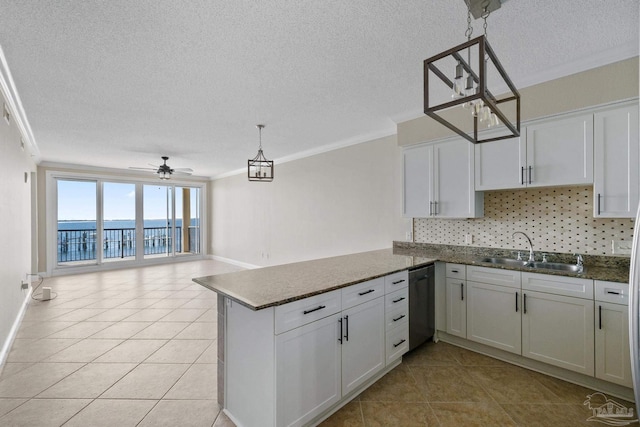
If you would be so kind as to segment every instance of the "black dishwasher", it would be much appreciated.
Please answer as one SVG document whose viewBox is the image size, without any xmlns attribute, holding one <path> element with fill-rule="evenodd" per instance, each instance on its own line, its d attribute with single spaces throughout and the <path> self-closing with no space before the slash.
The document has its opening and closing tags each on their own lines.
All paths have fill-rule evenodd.
<svg viewBox="0 0 640 427">
<path fill-rule="evenodd" d="M 434 311 L 435 295 L 435 268 L 433 264 L 428 266 L 418 267 L 409 271 L 409 350 L 412 350 L 423 343 L 432 338 L 435 332 L 435 315 Z"/>
</svg>

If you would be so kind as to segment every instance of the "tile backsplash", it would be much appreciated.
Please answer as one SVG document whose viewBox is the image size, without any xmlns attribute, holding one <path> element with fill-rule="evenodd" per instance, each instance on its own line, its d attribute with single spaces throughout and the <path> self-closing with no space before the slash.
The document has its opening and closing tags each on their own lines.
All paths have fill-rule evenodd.
<svg viewBox="0 0 640 427">
<path fill-rule="evenodd" d="M 536 251 L 612 255 L 612 240 L 632 241 L 634 220 L 625 218 L 593 218 L 593 190 L 592 186 L 559 187 L 485 192 L 484 199 L 484 218 L 454 220 L 450 219 L 416 218 L 414 222 L 414 230 L 415 242 L 440 244 L 465 245 L 465 235 L 473 235 L 473 242 L 467 246 L 525 249 L 529 246 L 522 235 L 511 238 L 514 231 L 523 231 L 531 238 Z"/>
</svg>

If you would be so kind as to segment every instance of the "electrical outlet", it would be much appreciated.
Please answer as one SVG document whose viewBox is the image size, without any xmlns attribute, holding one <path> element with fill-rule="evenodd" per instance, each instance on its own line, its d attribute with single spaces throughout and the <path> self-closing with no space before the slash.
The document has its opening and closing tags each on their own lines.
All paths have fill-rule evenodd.
<svg viewBox="0 0 640 427">
<path fill-rule="evenodd" d="M 407 231 L 406 234 L 406 238 L 405 240 L 409 242 L 411 242 L 413 239 L 413 233 L 411 231 Z"/>
<path fill-rule="evenodd" d="M 631 254 L 632 245 L 632 241 L 625 241 L 621 240 L 621 241 L 612 240 L 612 254 Z"/>
<path fill-rule="evenodd" d="M 473 242 L 473 236 L 472 234 L 469 234 L 465 235 L 465 243 L 468 244 L 472 244 Z"/>
</svg>

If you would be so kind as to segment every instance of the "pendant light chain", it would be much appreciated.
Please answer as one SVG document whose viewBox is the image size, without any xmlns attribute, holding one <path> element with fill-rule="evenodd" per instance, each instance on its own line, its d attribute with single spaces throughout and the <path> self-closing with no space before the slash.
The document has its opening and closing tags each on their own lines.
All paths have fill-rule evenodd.
<svg viewBox="0 0 640 427">
<path fill-rule="evenodd" d="M 259 150 L 262 150 L 261 136 L 262 128 L 265 126 L 263 125 L 257 125 L 257 126 L 259 130 Z"/>
<path fill-rule="evenodd" d="M 488 11 L 488 7 L 490 2 L 486 0 L 481 18 L 484 20 L 483 28 L 484 30 L 484 35 L 488 40 L 487 31 L 487 19 L 491 13 Z"/>
</svg>

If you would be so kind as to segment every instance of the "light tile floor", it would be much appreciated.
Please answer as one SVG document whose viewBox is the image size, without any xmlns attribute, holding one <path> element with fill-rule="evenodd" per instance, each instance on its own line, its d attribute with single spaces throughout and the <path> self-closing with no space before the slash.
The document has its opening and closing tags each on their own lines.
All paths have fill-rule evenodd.
<svg viewBox="0 0 640 427">
<path fill-rule="evenodd" d="M 193 277 L 236 271 L 237 267 L 215 261 L 195 261 L 175 264 L 51 278 L 44 280 L 59 295 L 55 300 L 30 304 L 12 349 L 0 375 L 0 426 L 184 426 L 229 427 L 233 426 L 217 405 L 216 294 L 192 282 Z M 605 424 L 586 420 L 593 414 L 583 403 L 593 391 L 527 370 L 441 342 L 426 344 L 405 357 L 402 364 L 324 422 L 324 426 L 594 426 Z M 631 403 L 615 399 L 629 408 Z"/>
</svg>

